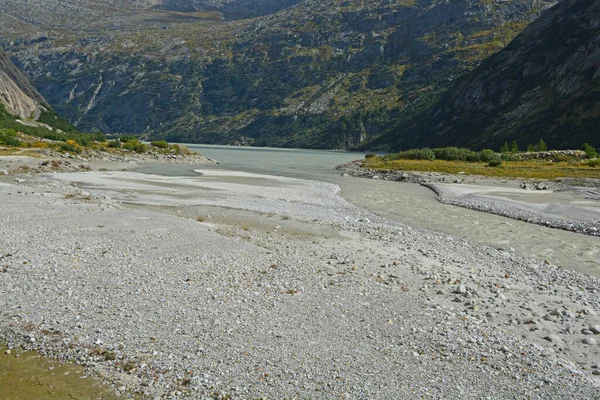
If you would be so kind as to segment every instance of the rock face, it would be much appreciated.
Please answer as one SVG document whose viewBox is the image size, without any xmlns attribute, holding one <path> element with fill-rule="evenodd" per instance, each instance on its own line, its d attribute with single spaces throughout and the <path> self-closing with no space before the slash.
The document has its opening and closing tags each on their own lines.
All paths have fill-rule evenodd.
<svg viewBox="0 0 600 400">
<path fill-rule="evenodd" d="M 340 0 L 270 1 L 214 0 L 160 1 L 156 0 L 108 1 L 79 0 L 67 3 L 56 0 L 6 0 L 0 3 L 0 34 L 5 45 L 53 107 L 82 130 L 129 133 L 173 141 L 346 149 L 380 136 L 389 126 L 407 121 L 427 111 L 457 78 L 476 67 L 484 58 L 498 51 L 544 10 L 554 4 L 554 0 L 475 1 L 403 0 L 366 0 L 358 3 Z M 237 8 L 263 17 L 251 19 L 233 19 Z"/>
<path fill-rule="evenodd" d="M 9 113 L 16 115 L 22 118 L 34 119 L 38 118 L 42 110 L 49 107 L 46 101 L 30 83 L 27 78 L 12 62 L 6 53 L 0 47 L 0 102 Z"/>
<path fill-rule="evenodd" d="M 598 147 L 600 140 L 599 132 L 600 118 L 600 0 L 565 0 L 544 13 L 509 44 L 505 49 L 485 60 L 477 69 L 461 78 L 428 114 L 426 119 L 405 134 L 397 133 L 395 137 L 397 147 L 426 144 L 441 145 L 494 146 L 499 148 L 504 141 L 518 140 L 520 144 L 535 143 L 541 138 L 554 148 L 578 148 L 586 141 Z"/>
</svg>

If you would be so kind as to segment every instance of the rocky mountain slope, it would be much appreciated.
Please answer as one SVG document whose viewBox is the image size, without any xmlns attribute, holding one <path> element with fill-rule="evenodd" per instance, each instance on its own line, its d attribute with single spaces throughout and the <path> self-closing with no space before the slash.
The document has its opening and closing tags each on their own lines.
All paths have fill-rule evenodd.
<svg viewBox="0 0 600 400">
<path fill-rule="evenodd" d="M 600 26 L 600 0 L 565 0 L 556 6 L 550 9 L 528 27 L 503 50 L 487 59 L 475 70 L 458 80 L 426 117 L 412 127 L 408 127 L 383 137 L 386 143 L 393 141 L 396 147 L 454 145 L 499 148 L 503 142 L 516 140 L 523 145 L 537 142 L 541 138 L 552 147 L 559 148 L 579 147 L 586 141 L 596 146 L 600 145 Z"/>
<path fill-rule="evenodd" d="M 221 12 L 226 19 L 242 19 L 249 18 L 271 14 L 299 3 L 302 0 L 166 0 L 156 7 L 167 10 L 188 12 L 199 11 L 216 11 Z"/>
<path fill-rule="evenodd" d="M 0 104 L 4 107 L 7 112 L 23 118 L 37 119 L 43 110 L 50 107 L 46 101 L 30 83 L 27 78 L 12 62 L 6 53 L 0 47 Z"/>
<path fill-rule="evenodd" d="M 254 144 L 259 145 L 338 148 L 350 148 L 379 135 L 391 122 L 402 123 L 429 109 L 458 77 L 474 69 L 486 57 L 498 51 L 554 1 L 546 0 L 460 0 L 449 2 L 434 0 L 365 0 L 361 2 L 334 0 L 279 3 L 289 6 L 274 13 L 269 1 L 212 1 L 162 2 L 157 0 L 119 1 L 74 0 L 67 3 L 56 0 L 7 0 L 0 4 L 0 35 L 10 51 L 53 107 L 83 130 L 129 133 L 189 142 Z M 228 20 L 227 6 L 257 4 L 254 14 L 269 14 L 258 18 Z"/>
</svg>

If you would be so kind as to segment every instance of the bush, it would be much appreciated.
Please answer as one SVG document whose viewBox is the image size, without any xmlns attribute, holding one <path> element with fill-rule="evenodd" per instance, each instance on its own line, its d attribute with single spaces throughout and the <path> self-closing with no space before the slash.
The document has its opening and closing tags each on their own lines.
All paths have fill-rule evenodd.
<svg viewBox="0 0 600 400">
<path fill-rule="evenodd" d="M 154 147 L 162 148 L 164 149 L 169 147 L 169 144 L 165 141 L 154 141 L 150 144 Z"/>
<path fill-rule="evenodd" d="M 7 129 L 9 130 L 1 130 L 0 133 L 0 143 L 7 144 L 5 145 L 11 146 L 18 147 L 22 145 L 22 143 L 18 138 L 15 131 L 11 129 Z"/>
<path fill-rule="evenodd" d="M 69 142 L 60 143 L 59 145 L 61 149 L 61 150 L 72 153 L 81 153 L 81 148 L 75 143 L 68 143 L 72 141 L 67 141 Z"/>
<path fill-rule="evenodd" d="M 502 165 L 503 163 L 502 159 L 498 158 L 497 159 L 489 161 L 488 166 L 491 167 L 498 167 Z"/>
<path fill-rule="evenodd" d="M 596 167 L 600 166 L 600 159 L 596 158 L 596 159 L 589 160 L 586 164 L 591 167 Z"/>
<path fill-rule="evenodd" d="M 367 154 L 365 155 L 365 159 L 369 159 L 377 157 L 376 156 L 376 155 L 372 153 Z"/>
<path fill-rule="evenodd" d="M 481 162 L 487 162 L 489 163 L 498 161 L 502 161 L 500 156 L 496 154 L 493 150 L 489 149 L 483 149 L 479 154 L 479 158 Z"/>
<path fill-rule="evenodd" d="M 132 151 L 139 153 L 144 153 L 148 151 L 147 146 L 135 139 L 127 141 L 123 144 L 123 148 Z"/>
<path fill-rule="evenodd" d="M 478 157 L 474 151 L 465 148 L 449 147 L 444 148 L 437 148 L 433 150 L 435 155 L 435 159 L 450 161 L 470 161 L 468 160 L 478 161 Z"/>
<path fill-rule="evenodd" d="M 589 144 L 588 143 L 584 143 L 582 147 L 583 150 L 586 154 L 586 158 L 590 159 L 597 158 L 598 158 L 598 154 L 595 148 Z"/>
<path fill-rule="evenodd" d="M 121 148 L 121 142 L 117 140 L 113 140 L 109 142 L 108 143 L 108 147 L 111 148 Z"/>
<path fill-rule="evenodd" d="M 436 157 L 434 151 L 430 149 L 427 148 L 423 149 L 411 149 L 397 153 L 396 157 L 400 159 L 426 160 L 434 160 Z"/>
<path fill-rule="evenodd" d="M 125 136 L 121 136 L 119 139 L 120 142 L 125 143 L 131 141 L 138 141 L 137 137 L 136 137 L 132 135 L 123 135 Z"/>
</svg>

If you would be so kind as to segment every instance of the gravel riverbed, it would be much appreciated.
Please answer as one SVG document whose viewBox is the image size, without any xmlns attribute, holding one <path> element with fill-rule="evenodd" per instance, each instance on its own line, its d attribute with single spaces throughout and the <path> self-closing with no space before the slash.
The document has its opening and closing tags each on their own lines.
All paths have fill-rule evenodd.
<svg viewBox="0 0 600 400">
<path fill-rule="evenodd" d="M 0 338 L 10 347 L 22 346 L 58 359 L 81 364 L 125 396 L 136 393 L 145 398 L 312 398 L 390 399 L 424 397 L 441 398 L 599 398 L 600 354 L 600 281 L 596 278 L 439 233 L 408 227 L 360 210 L 339 197 L 337 185 L 295 179 L 225 173 L 186 178 L 170 178 L 126 172 L 96 171 L 70 174 L 7 176 L 0 181 Z"/>
</svg>

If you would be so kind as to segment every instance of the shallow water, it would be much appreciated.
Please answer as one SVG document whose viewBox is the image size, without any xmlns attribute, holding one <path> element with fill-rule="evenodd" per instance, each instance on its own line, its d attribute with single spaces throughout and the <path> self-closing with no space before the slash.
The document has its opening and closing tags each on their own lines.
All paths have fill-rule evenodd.
<svg viewBox="0 0 600 400">
<path fill-rule="evenodd" d="M 288 150 L 217 146 L 189 145 L 191 149 L 221 162 L 221 165 L 203 165 L 200 169 L 220 169 L 242 171 L 324 181 L 336 183 L 341 187 L 343 197 L 354 205 L 394 220 L 416 227 L 424 228 L 449 234 L 487 245 L 515 250 L 517 254 L 549 261 L 554 264 L 600 276 L 600 238 L 535 225 L 499 216 L 439 203 L 430 189 L 414 184 L 345 177 L 333 169 L 336 165 L 356 159 L 363 158 L 364 154 L 307 150 Z M 181 175 L 192 176 L 198 165 L 151 165 L 139 171 L 143 172 L 174 176 Z"/>
<path fill-rule="evenodd" d="M 22 400 L 37 399 L 119 399 L 110 388 L 103 386 L 99 380 L 86 376 L 83 367 L 70 364 L 62 364 L 56 361 L 45 358 L 35 352 L 13 349 L 10 354 L 6 354 L 6 349 L 0 346 L 0 399 Z"/>
</svg>

